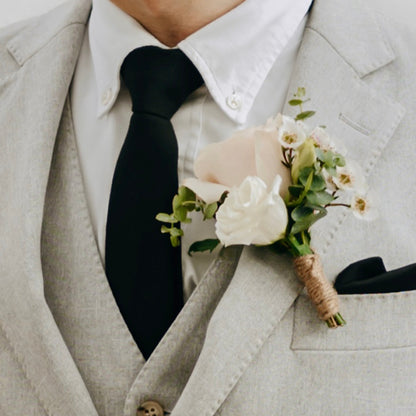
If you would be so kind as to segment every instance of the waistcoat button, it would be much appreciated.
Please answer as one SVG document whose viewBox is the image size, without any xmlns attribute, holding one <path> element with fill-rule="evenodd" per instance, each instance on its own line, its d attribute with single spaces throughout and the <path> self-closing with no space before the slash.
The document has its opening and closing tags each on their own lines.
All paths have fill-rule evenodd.
<svg viewBox="0 0 416 416">
<path fill-rule="evenodd" d="M 164 411 L 162 407 L 158 402 L 154 401 L 146 401 L 141 404 L 137 410 L 137 416 L 162 416 L 164 415 Z"/>
</svg>

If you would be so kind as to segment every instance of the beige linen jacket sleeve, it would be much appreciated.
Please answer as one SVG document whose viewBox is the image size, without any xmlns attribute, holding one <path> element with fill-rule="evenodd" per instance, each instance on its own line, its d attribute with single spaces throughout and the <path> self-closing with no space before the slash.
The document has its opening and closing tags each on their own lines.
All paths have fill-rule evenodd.
<svg viewBox="0 0 416 416">
<path fill-rule="evenodd" d="M 416 292 L 341 296 L 342 312 L 349 324 L 345 327 L 331 332 L 318 320 L 292 270 L 290 259 L 259 248 L 243 248 L 238 264 L 224 260 L 234 249 L 224 251 L 206 279 L 229 274 L 233 277 L 209 321 L 202 347 L 195 357 L 195 364 L 177 399 L 167 407 L 172 416 L 310 415 L 339 416 L 411 416 L 416 414 Z M 87 0 L 72 0 L 45 16 L 0 31 L 0 414 L 6 416 L 95 416 L 99 414 L 66 345 L 44 296 L 44 282 L 40 257 L 40 240 L 45 194 L 55 139 L 91 6 Z M 371 223 L 360 223 L 342 211 L 335 211 L 314 230 L 313 239 L 330 279 L 351 262 L 374 255 L 381 255 L 389 269 L 416 262 L 416 174 L 416 32 L 390 20 L 361 0 L 315 0 L 309 17 L 289 90 L 304 86 L 313 100 L 317 123 L 326 125 L 331 133 L 345 145 L 349 157 L 362 165 L 372 190 L 378 197 L 379 218 Z M 138 405 L 147 395 L 146 382 L 133 386 L 124 409 L 124 416 L 134 416 Z M 165 356 L 161 349 L 157 366 L 163 369 Z M 191 333 L 183 348 L 193 349 Z M 205 294 L 199 290 L 190 308 Z M 189 313 L 179 319 L 186 320 Z"/>
</svg>

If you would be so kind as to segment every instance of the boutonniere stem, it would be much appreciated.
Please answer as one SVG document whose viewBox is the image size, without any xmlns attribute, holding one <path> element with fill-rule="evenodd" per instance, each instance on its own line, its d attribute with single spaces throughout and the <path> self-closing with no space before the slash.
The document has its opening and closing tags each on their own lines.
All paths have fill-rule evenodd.
<svg viewBox="0 0 416 416">
<path fill-rule="evenodd" d="M 317 254 L 310 254 L 293 258 L 295 270 L 300 280 L 305 284 L 308 294 L 316 308 L 320 319 L 324 320 L 330 328 L 334 328 L 345 325 L 345 321 L 340 313 L 340 306 L 337 292 L 326 278 L 323 269 L 320 258 Z"/>
</svg>

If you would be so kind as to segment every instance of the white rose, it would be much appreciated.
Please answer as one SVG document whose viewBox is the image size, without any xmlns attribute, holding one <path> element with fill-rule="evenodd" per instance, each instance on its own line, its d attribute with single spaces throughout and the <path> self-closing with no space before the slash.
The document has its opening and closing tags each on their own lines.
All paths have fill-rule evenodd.
<svg viewBox="0 0 416 416">
<path fill-rule="evenodd" d="M 258 177 L 249 176 L 237 187 L 233 187 L 225 201 L 216 214 L 216 235 L 224 246 L 237 245 L 241 244 L 246 245 L 254 244 L 259 245 L 268 245 L 284 237 L 288 221 L 288 216 L 285 204 L 279 193 L 282 178 L 277 174 L 271 190 L 272 191 L 268 191 L 267 186 L 263 180 Z"/>
</svg>

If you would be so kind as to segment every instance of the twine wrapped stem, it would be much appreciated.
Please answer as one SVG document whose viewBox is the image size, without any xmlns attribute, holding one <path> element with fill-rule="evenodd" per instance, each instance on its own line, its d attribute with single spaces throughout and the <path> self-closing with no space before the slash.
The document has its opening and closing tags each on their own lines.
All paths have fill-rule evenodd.
<svg viewBox="0 0 416 416">
<path fill-rule="evenodd" d="M 327 323 L 330 328 L 334 328 L 345 325 L 345 322 L 339 312 L 339 303 L 338 294 L 329 281 L 326 279 L 319 256 L 316 254 L 310 254 L 299 256 L 294 258 L 294 264 L 297 275 L 304 284 L 311 299 L 317 309 L 319 317 Z"/>
</svg>

